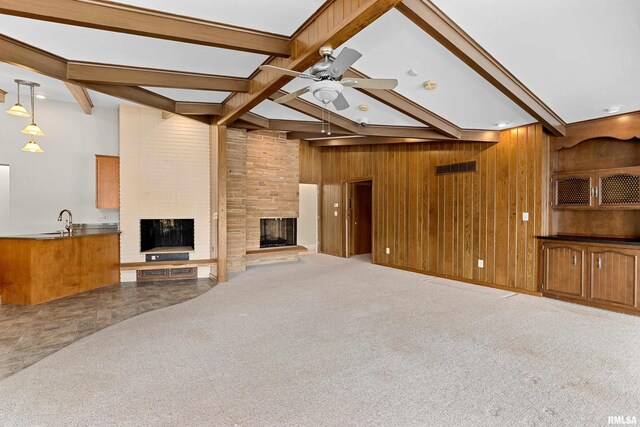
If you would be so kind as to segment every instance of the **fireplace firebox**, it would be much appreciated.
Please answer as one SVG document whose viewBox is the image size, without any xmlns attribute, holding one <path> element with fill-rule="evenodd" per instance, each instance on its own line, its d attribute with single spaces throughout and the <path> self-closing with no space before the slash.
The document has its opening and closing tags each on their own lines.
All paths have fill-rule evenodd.
<svg viewBox="0 0 640 427">
<path fill-rule="evenodd" d="M 141 245 L 141 252 L 188 252 L 195 250 L 194 241 L 194 219 L 140 219 Z"/>
<path fill-rule="evenodd" d="M 295 246 L 297 241 L 297 218 L 262 218 L 260 221 L 260 248 L 278 247 L 285 246 Z"/>
</svg>

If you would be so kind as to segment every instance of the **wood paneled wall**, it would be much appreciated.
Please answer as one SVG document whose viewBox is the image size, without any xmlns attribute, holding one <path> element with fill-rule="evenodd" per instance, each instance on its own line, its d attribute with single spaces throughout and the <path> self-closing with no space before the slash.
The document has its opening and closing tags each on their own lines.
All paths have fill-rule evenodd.
<svg viewBox="0 0 640 427">
<path fill-rule="evenodd" d="M 321 207 L 321 252 L 343 257 L 345 250 L 345 231 L 344 189 L 346 181 L 367 178 L 373 179 L 373 259 L 375 263 L 440 275 L 496 286 L 536 292 L 539 288 L 535 236 L 546 232 L 546 215 L 548 180 L 548 139 L 540 125 L 532 125 L 501 132 L 500 143 L 494 144 L 461 142 L 309 148 L 319 150 L 322 188 Z M 477 172 L 435 176 L 436 165 L 472 161 L 477 161 Z M 301 171 L 314 170 L 313 154 L 301 155 Z M 522 221 L 522 212 L 529 212 L 529 222 Z M 484 260 L 484 268 L 478 268 L 478 259 Z M 389 246 L 390 254 L 384 252 Z"/>
</svg>

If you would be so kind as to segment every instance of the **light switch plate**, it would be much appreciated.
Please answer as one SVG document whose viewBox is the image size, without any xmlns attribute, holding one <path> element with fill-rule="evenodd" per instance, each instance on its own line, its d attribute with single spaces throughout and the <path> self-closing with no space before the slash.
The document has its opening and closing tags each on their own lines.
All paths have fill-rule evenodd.
<svg viewBox="0 0 640 427">
<path fill-rule="evenodd" d="M 386 255 L 387 254 L 390 254 L 390 249 L 388 246 L 385 250 Z"/>
<path fill-rule="evenodd" d="M 334 211 L 334 216 L 337 217 L 338 215 L 338 211 Z"/>
<path fill-rule="evenodd" d="M 483 268 L 484 266 L 484 261 L 482 259 L 478 259 L 478 268 Z"/>
<path fill-rule="evenodd" d="M 522 220 L 525 221 L 529 221 L 529 213 L 527 212 L 523 212 L 522 215 Z"/>
</svg>

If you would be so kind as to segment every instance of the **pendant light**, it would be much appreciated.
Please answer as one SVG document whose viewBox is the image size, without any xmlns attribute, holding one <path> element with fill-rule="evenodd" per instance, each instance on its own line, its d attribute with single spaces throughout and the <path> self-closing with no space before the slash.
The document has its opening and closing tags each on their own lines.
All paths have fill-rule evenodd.
<svg viewBox="0 0 640 427">
<path fill-rule="evenodd" d="M 22 151 L 36 153 L 42 153 L 45 151 L 34 141 L 36 140 L 31 139 L 22 149 Z"/>
<path fill-rule="evenodd" d="M 15 80 L 17 87 L 17 103 L 8 110 L 6 112 L 11 115 L 19 117 L 30 117 L 30 115 L 26 109 L 21 105 L 20 100 L 20 87 L 23 81 L 19 80 Z"/>
<path fill-rule="evenodd" d="M 21 131 L 22 133 L 34 136 L 43 136 L 44 134 L 40 128 L 39 128 L 35 122 L 35 94 L 34 87 L 38 87 L 41 86 L 37 83 L 30 82 L 26 82 L 26 85 L 30 86 L 30 90 L 31 106 L 32 113 L 31 117 L 32 119 L 30 124 L 28 125 Z"/>
</svg>

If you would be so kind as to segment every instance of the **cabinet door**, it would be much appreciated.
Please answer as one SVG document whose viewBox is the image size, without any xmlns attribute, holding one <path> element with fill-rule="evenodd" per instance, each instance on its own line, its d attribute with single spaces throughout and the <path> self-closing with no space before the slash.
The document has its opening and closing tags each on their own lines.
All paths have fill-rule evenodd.
<svg viewBox="0 0 640 427">
<path fill-rule="evenodd" d="M 544 286 L 545 292 L 551 292 L 560 295 L 566 295 L 574 297 L 585 297 L 585 263 L 586 247 L 561 243 L 553 244 L 545 243 L 545 247 L 544 251 L 545 257 L 545 272 L 544 276 L 545 280 Z"/>
<path fill-rule="evenodd" d="M 120 165 L 118 156 L 110 156 L 96 155 L 96 207 L 99 209 L 119 209 L 119 179 L 120 181 L 119 170 Z"/>
<path fill-rule="evenodd" d="M 613 170 L 602 171 L 598 173 L 598 192 L 599 194 L 598 205 L 600 207 L 631 208 L 640 209 L 640 168 L 635 167 L 633 168 L 624 168 Z"/>
<path fill-rule="evenodd" d="M 620 249 L 594 248 L 590 248 L 589 252 L 590 266 L 590 298 L 594 300 L 620 304 L 628 306 L 637 307 L 637 299 L 638 251 Z"/>
<path fill-rule="evenodd" d="M 571 173 L 569 174 L 560 174 L 554 175 L 553 184 L 553 206 L 559 208 L 589 208 L 593 206 L 593 186 L 595 181 L 593 173 Z"/>
</svg>

